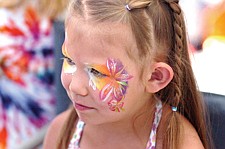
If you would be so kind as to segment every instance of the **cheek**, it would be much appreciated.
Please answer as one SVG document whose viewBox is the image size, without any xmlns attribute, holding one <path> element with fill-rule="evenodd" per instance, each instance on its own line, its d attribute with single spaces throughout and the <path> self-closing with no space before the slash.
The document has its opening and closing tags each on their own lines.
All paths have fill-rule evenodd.
<svg viewBox="0 0 225 149">
<path fill-rule="evenodd" d="M 96 102 L 100 102 L 101 103 L 102 102 L 99 97 L 99 91 L 97 90 L 93 90 L 90 86 L 90 89 L 89 89 L 92 99 L 96 100 L 94 101 Z"/>
<path fill-rule="evenodd" d="M 63 86 L 67 91 L 69 88 L 69 87 L 71 80 L 71 76 L 69 74 L 65 74 L 62 70 L 61 75 L 61 81 Z"/>
<path fill-rule="evenodd" d="M 94 90 L 90 88 L 91 89 L 90 92 L 91 98 L 96 105 L 97 105 L 99 110 L 101 111 L 105 111 L 104 112 L 111 110 L 110 111 L 112 110 L 109 109 L 108 102 L 105 102 L 101 100 L 100 95 L 100 91 L 98 90 Z"/>
<path fill-rule="evenodd" d="M 105 107 L 107 104 L 107 102 L 103 102 L 100 97 L 100 92 L 102 91 L 96 88 L 97 89 L 93 89 L 93 86 L 89 85 L 89 93 L 91 97 L 92 100 L 93 98 L 93 101 L 97 104 L 102 107 Z"/>
</svg>

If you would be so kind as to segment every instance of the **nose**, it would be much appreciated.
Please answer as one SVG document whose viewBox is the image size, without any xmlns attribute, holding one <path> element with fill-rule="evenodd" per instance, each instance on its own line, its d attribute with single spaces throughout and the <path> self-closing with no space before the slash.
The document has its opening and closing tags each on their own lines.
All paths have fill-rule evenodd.
<svg viewBox="0 0 225 149">
<path fill-rule="evenodd" d="M 81 73 L 78 71 L 76 71 L 76 72 L 72 74 L 72 79 L 69 85 L 69 90 L 75 94 L 81 96 L 86 96 L 88 93 L 88 82 L 86 77 L 85 77 L 86 75 Z"/>
</svg>

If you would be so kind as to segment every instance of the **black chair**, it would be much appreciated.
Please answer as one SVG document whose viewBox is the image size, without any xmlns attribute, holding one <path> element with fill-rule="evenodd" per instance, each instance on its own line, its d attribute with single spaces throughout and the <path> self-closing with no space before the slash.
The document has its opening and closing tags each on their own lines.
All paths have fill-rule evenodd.
<svg viewBox="0 0 225 149">
<path fill-rule="evenodd" d="M 203 92 L 203 97 L 205 101 L 209 111 L 211 125 L 213 141 L 214 141 L 215 147 L 217 149 L 225 149 L 225 96 L 216 94 Z"/>
</svg>

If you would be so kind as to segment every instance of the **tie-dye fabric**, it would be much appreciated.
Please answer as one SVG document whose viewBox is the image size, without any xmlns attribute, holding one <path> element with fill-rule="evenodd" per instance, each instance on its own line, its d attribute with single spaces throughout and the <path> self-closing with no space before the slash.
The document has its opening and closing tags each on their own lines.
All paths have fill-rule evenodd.
<svg viewBox="0 0 225 149">
<path fill-rule="evenodd" d="M 40 18 L 35 12 L 33 8 L 30 7 L 12 12 L 3 8 L 0 9 L 0 19 L 1 17 L 0 26 L 0 149 L 11 149 L 20 148 L 20 144 L 23 144 L 33 137 L 54 117 L 55 113 L 54 107 L 55 103 L 53 79 L 53 35 L 52 23 L 48 19 Z"/>
<path fill-rule="evenodd" d="M 155 108 L 156 108 L 155 115 L 154 114 L 154 119 L 152 127 L 150 134 L 148 143 L 147 144 L 146 149 L 155 149 L 156 147 L 156 135 L 157 129 L 159 125 L 161 119 L 162 113 L 162 103 L 159 99 L 158 101 Z M 79 145 L 82 135 L 85 124 L 80 119 L 77 124 L 75 132 L 72 139 L 71 139 L 68 149 L 80 149 L 80 145 Z"/>
</svg>

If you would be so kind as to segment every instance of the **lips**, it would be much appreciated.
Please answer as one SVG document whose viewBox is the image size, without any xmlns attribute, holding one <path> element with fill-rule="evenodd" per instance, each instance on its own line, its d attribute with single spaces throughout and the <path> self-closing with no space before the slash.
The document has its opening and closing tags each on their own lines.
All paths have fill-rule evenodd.
<svg viewBox="0 0 225 149">
<path fill-rule="evenodd" d="M 75 108 L 80 111 L 82 111 L 94 109 L 94 108 L 83 105 L 78 103 L 74 103 Z"/>
</svg>

